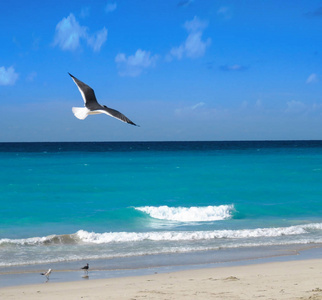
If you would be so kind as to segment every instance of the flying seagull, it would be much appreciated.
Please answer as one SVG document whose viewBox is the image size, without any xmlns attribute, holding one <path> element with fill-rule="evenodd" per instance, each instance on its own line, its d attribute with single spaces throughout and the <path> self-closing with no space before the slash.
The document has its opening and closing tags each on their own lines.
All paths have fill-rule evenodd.
<svg viewBox="0 0 322 300">
<path fill-rule="evenodd" d="M 83 269 L 85 274 L 88 275 L 89 266 L 88 262 L 87 265 L 81 268 L 82 269 Z"/>
<path fill-rule="evenodd" d="M 51 275 L 52 269 L 48 269 L 48 271 L 44 273 L 42 273 L 40 274 L 46 276 L 48 282 L 49 278 L 50 273 Z"/>
<path fill-rule="evenodd" d="M 97 101 L 95 94 L 93 89 L 81 81 L 79 80 L 69 73 L 68 74 L 70 75 L 77 86 L 83 98 L 86 107 L 73 107 L 72 110 L 75 116 L 79 119 L 84 120 L 88 115 L 99 114 L 104 113 L 110 116 L 132 125 L 138 126 L 129 119 L 124 115 L 118 111 L 110 108 L 104 105 L 100 105 Z"/>
</svg>

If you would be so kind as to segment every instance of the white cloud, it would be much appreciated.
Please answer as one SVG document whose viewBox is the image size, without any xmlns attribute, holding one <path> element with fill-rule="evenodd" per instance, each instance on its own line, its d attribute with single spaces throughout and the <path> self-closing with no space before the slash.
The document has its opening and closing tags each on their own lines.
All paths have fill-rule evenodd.
<svg viewBox="0 0 322 300">
<path fill-rule="evenodd" d="M 184 25 L 184 26 L 188 32 L 196 32 L 200 30 L 202 31 L 203 30 L 208 26 L 208 23 L 204 21 L 202 21 L 197 17 L 196 16 L 190 21 L 186 21 Z"/>
<path fill-rule="evenodd" d="M 317 74 L 313 73 L 307 78 L 306 83 L 309 84 L 316 83 L 318 82 L 318 78 Z"/>
<path fill-rule="evenodd" d="M 104 27 L 103 29 L 96 33 L 96 35 L 90 36 L 87 39 L 88 44 L 93 48 L 94 52 L 99 52 L 101 47 L 107 39 L 107 34 L 108 32 L 106 28 Z"/>
<path fill-rule="evenodd" d="M 13 67 L 10 67 L 6 69 L 3 65 L 3 67 L 0 67 L 0 85 L 4 86 L 9 85 L 14 85 L 19 76 L 18 73 L 16 73 Z"/>
<path fill-rule="evenodd" d="M 107 38 L 107 30 L 105 27 L 97 33 L 93 35 L 88 34 L 88 28 L 80 25 L 72 13 L 66 18 L 64 18 L 57 24 L 56 29 L 54 41 L 54 46 L 58 45 L 62 50 L 74 51 L 80 47 L 80 42 L 82 39 L 87 41 L 88 45 L 92 47 L 95 52 L 98 52 L 103 44 Z"/>
<path fill-rule="evenodd" d="M 180 58 L 181 60 L 184 54 L 184 47 L 182 44 L 181 46 L 172 48 L 170 51 L 170 53 L 168 57 L 167 56 L 167 60 L 171 60 L 174 57 L 180 60 Z"/>
<path fill-rule="evenodd" d="M 206 49 L 210 44 L 210 39 L 209 39 L 205 42 L 201 41 L 202 32 L 197 31 L 199 32 L 196 32 L 190 33 L 185 43 L 185 52 L 187 57 L 194 58 L 200 57 L 204 55 Z"/>
<path fill-rule="evenodd" d="M 207 22 L 202 21 L 198 18 L 194 16 L 194 19 L 190 21 L 185 22 L 184 26 L 188 33 L 187 39 L 181 45 L 177 47 L 173 47 L 170 51 L 169 55 L 167 56 L 167 60 L 171 60 L 173 58 L 181 59 L 185 56 L 191 58 L 196 58 L 200 57 L 204 55 L 207 47 L 211 44 L 211 39 L 209 38 L 203 42 L 202 38 L 203 30 L 208 26 Z"/>
<path fill-rule="evenodd" d="M 119 74 L 122 76 L 128 76 L 135 77 L 140 75 L 144 69 L 155 66 L 156 61 L 158 57 L 156 56 L 158 55 L 151 56 L 151 53 L 140 49 L 138 49 L 135 54 L 127 57 L 124 53 L 120 53 L 116 56 L 115 61 L 117 64 L 119 70 Z"/>
<path fill-rule="evenodd" d="M 80 39 L 86 37 L 86 27 L 80 25 L 77 21 L 74 15 L 72 13 L 66 18 L 64 18 L 57 24 L 56 29 L 55 37 L 54 41 L 54 45 L 59 45 L 61 49 L 66 50 L 74 51 L 75 50 L 80 46 Z"/>
<path fill-rule="evenodd" d="M 117 7 L 117 5 L 114 1 L 114 3 L 107 3 L 105 7 L 105 12 L 107 13 L 115 11 Z"/>
</svg>

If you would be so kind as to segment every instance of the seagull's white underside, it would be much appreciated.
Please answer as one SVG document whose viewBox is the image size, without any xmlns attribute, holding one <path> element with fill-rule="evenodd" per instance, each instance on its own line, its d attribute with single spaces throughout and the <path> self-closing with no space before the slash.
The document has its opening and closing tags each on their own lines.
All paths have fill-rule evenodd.
<svg viewBox="0 0 322 300">
<path fill-rule="evenodd" d="M 115 118 L 115 117 L 108 113 L 107 111 L 103 110 L 98 110 L 92 111 L 85 107 L 72 107 L 72 110 L 75 116 L 76 117 L 81 120 L 83 120 L 89 115 L 101 114 L 103 113 Z"/>
</svg>

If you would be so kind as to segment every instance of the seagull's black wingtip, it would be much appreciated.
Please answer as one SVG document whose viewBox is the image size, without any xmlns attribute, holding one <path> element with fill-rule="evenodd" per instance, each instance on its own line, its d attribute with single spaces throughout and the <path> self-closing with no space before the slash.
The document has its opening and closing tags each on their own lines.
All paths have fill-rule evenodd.
<svg viewBox="0 0 322 300">
<path fill-rule="evenodd" d="M 68 72 L 69 75 L 73 78 L 74 78 L 74 76 Z"/>
</svg>

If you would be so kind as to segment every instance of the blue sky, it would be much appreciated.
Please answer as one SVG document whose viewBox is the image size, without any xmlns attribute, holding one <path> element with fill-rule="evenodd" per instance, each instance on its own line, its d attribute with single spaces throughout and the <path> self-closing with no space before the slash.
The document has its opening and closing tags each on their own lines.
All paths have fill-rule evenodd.
<svg viewBox="0 0 322 300">
<path fill-rule="evenodd" d="M 50 1 L 12 1 L 1 3 L 0 18 L 0 142 L 39 141 L 130 141 L 209 140 L 245 140 L 322 139 L 322 1 L 262 1 L 258 0 L 232 1 L 181 0 Z M 132 126 L 105 115 L 90 116 L 82 121 L 75 118 L 71 110 L 72 106 L 84 106 L 81 96 L 67 71 L 93 88 L 100 103 L 120 111 L 141 127 Z"/>
</svg>

